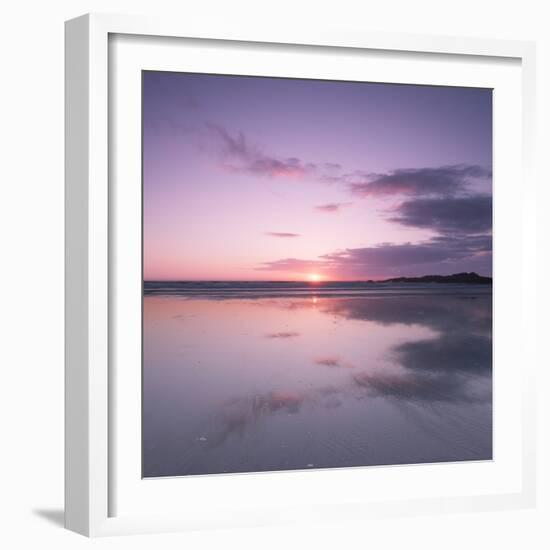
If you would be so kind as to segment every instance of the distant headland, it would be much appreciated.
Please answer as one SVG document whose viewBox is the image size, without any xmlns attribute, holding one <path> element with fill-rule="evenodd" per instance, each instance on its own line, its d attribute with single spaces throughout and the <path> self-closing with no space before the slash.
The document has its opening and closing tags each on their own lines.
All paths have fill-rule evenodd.
<svg viewBox="0 0 550 550">
<path fill-rule="evenodd" d="M 370 280 L 369 283 L 386 283 L 390 282 L 403 283 L 446 283 L 469 284 L 492 284 L 492 277 L 481 276 L 474 272 L 463 272 L 450 275 L 428 275 L 417 277 L 399 277 L 376 281 Z"/>
</svg>

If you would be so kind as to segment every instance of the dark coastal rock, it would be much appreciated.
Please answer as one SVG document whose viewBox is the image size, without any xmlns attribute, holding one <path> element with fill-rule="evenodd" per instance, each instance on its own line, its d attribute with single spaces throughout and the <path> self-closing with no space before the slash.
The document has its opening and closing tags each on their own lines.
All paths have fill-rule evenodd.
<svg viewBox="0 0 550 550">
<path fill-rule="evenodd" d="M 481 276 L 474 272 L 464 272 L 450 275 L 427 275 L 419 277 L 405 277 L 391 278 L 377 282 L 417 283 L 445 283 L 468 284 L 492 284 L 492 277 Z"/>
</svg>

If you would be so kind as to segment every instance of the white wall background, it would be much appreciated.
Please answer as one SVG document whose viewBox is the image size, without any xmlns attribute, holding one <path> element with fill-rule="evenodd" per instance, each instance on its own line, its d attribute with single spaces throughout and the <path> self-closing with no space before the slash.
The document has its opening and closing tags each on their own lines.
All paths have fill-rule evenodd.
<svg viewBox="0 0 550 550">
<path fill-rule="evenodd" d="M 549 406 L 545 395 L 550 379 L 548 354 L 540 347 L 539 505 L 537 510 L 342 523 L 313 528 L 309 526 L 90 540 L 62 530 L 63 480 L 63 21 L 89 11 L 124 13 L 165 13 L 212 22 L 213 26 L 251 24 L 300 27 L 314 26 L 537 40 L 539 49 L 538 71 L 539 205 L 541 252 L 550 234 L 545 205 L 549 203 L 548 178 L 543 164 L 547 156 L 550 88 L 550 15 L 544 1 L 457 0 L 451 3 L 440 0 L 340 0 L 323 3 L 319 0 L 194 0 L 49 0 L 14 0 L 3 4 L 0 20 L 0 148 L 3 157 L 0 166 L 0 329 L 0 544 L 5 548 L 82 548 L 91 545 L 101 548 L 147 548 L 154 544 L 167 548 L 247 548 L 273 549 L 370 547 L 375 548 L 439 549 L 516 548 L 537 549 L 550 547 Z M 548 339 L 542 312 L 548 304 L 548 291 L 541 291 L 540 343 Z M 548 265 L 546 252 L 539 264 L 539 279 L 542 284 Z"/>
</svg>

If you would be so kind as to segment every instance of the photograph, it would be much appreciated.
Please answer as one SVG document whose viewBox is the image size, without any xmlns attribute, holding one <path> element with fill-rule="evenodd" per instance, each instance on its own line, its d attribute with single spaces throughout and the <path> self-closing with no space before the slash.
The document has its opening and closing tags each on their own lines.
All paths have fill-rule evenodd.
<svg viewBox="0 0 550 550">
<path fill-rule="evenodd" d="M 143 70 L 142 77 L 142 478 L 483 461 L 493 460 L 493 89 L 487 88 Z"/>
</svg>

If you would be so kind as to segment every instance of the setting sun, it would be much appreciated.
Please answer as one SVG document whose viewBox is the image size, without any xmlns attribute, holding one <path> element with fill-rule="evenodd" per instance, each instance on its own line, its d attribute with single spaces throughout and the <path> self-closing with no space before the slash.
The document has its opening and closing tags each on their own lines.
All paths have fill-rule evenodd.
<svg viewBox="0 0 550 550">
<path fill-rule="evenodd" d="M 316 273 L 313 273 L 308 276 L 310 282 L 318 282 L 321 280 L 321 276 L 320 275 Z"/>
</svg>

